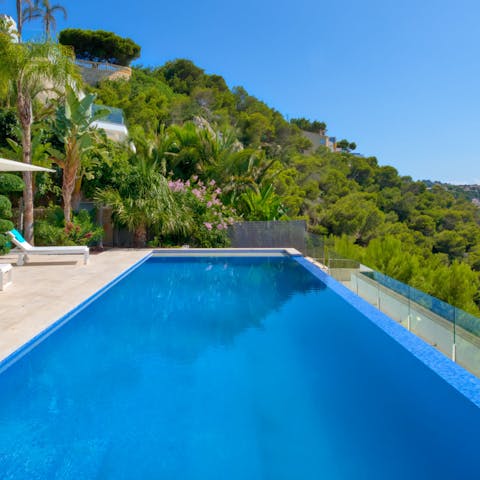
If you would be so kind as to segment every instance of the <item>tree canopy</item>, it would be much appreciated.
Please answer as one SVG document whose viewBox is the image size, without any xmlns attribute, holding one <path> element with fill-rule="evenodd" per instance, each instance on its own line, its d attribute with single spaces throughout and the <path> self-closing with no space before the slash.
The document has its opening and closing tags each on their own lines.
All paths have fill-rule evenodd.
<svg viewBox="0 0 480 480">
<path fill-rule="evenodd" d="M 140 57 L 141 48 L 132 40 L 128 38 L 123 38 L 112 32 L 101 30 L 63 29 L 59 35 L 59 42 L 64 45 L 73 47 L 77 58 L 79 59 L 100 62 L 106 62 L 120 65 L 127 66 L 134 60 Z"/>
</svg>

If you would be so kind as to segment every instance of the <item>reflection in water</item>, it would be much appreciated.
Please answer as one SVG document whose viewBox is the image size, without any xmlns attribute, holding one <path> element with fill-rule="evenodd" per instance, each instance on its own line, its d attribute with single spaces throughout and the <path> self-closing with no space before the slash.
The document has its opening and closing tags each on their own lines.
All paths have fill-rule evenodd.
<svg viewBox="0 0 480 480">
<path fill-rule="evenodd" d="M 210 346 L 230 344 L 243 330 L 254 327 L 260 328 L 265 317 L 277 310 L 294 295 L 324 288 L 323 284 L 299 265 L 288 259 L 281 258 L 263 259 L 221 258 L 217 259 L 201 258 L 194 261 L 180 261 L 172 259 L 154 259 L 147 264 L 140 280 L 133 276 L 129 281 L 138 293 L 138 298 L 124 289 L 109 304 L 110 316 L 129 320 L 107 324 L 106 335 L 125 335 L 124 341 L 132 348 L 141 348 L 144 353 L 149 352 L 175 357 L 176 360 L 185 362 L 194 360 L 204 349 Z M 142 336 L 131 338 L 129 324 L 132 317 L 142 331 Z"/>
<path fill-rule="evenodd" d="M 172 397 L 174 411 L 185 401 L 183 389 L 189 388 L 192 365 L 208 349 L 226 348 L 234 343 L 236 337 L 250 329 L 261 329 L 264 319 L 298 294 L 324 289 L 324 285 L 294 261 L 284 258 L 258 259 L 236 258 L 201 258 L 197 259 L 151 259 L 94 302 L 0 376 L 0 472 L 14 472 L 13 478 L 76 478 L 75 469 L 68 474 L 57 476 L 58 469 L 75 462 L 82 477 L 102 476 L 102 461 L 109 465 L 110 475 L 122 446 L 122 433 L 126 417 L 141 423 L 148 419 L 154 426 L 159 396 L 164 397 L 163 389 L 180 392 Z M 148 429 L 138 434 L 158 443 L 161 418 L 148 435 Z M 161 407 L 165 416 L 175 422 L 176 415 L 173 410 L 169 415 L 168 404 Z M 149 414 L 140 412 L 133 416 L 132 408 L 154 409 Z M 131 425 L 130 437 L 137 435 L 137 429 L 147 426 Z"/>
</svg>

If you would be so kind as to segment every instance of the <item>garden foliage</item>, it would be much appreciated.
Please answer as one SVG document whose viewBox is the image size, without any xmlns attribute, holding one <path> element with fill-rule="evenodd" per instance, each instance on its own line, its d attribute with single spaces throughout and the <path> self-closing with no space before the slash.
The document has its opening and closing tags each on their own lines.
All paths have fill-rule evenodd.
<svg viewBox="0 0 480 480">
<path fill-rule="evenodd" d="M 58 245 L 94 245 L 103 237 L 103 228 L 96 225 L 90 213 L 85 210 L 81 210 L 72 216 L 71 221 L 66 223 L 64 218 L 63 209 L 59 206 L 50 205 L 45 211 L 42 218 L 36 221 L 36 240 L 39 245 L 55 246 Z"/>
<path fill-rule="evenodd" d="M 12 214 L 12 205 L 10 200 L 7 195 L 10 194 L 22 192 L 24 184 L 21 178 L 17 175 L 5 173 L 1 173 L 0 176 L 0 254 L 6 254 L 9 250 L 9 242 L 6 232 L 14 228 L 14 224 L 11 220 Z"/>
</svg>

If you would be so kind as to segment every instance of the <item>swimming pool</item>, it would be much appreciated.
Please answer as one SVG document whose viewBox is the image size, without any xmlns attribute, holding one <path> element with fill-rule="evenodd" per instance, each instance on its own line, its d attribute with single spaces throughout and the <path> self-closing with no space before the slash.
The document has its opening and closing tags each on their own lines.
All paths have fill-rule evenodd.
<svg viewBox="0 0 480 480">
<path fill-rule="evenodd" d="M 289 479 L 478 479 L 478 433 L 480 429 L 480 409 L 473 403 L 478 397 L 478 382 L 442 356 L 357 299 L 302 258 L 285 256 L 249 257 L 171 256 L 148 259 L 95 299 L 64 320 L 46 335 L 2 364 L 4 369 L 0 376 L 0 478 L 5 479 Z M 470 400 L 457 390 L 471 391 Z"/>
</svg>

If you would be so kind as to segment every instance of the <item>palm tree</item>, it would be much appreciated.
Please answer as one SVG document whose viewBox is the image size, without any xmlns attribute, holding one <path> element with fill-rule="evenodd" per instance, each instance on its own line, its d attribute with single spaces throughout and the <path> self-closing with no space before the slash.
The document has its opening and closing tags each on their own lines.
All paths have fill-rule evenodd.
<svg viewBox="0 0 480 480">
<path fill-rule="evenodd" d="M 130 171 L 124 173 L 125 177 L 116 187 L 97 191 L 95 199 L 98 204 L 111 207 L 116 220 L 134 233 L 134 247 L 144 247 L 147 239 L 147 230 L 151 227 L 155 227 L 160 234 L 174 234 L 185 235 L 192 228 L 191 219 L 185 209 L 176 202 L 168 186 L 167 180 L 160 172 L 158 163 L 151 158 L 134 156 L 132 159 Z"/>
<path fill-rule="evenodd" d="M 281 199 L 275 192 L 272 184 L 267 184 L 255 190 L 249 190 L 241 194 L 239 198 L 239 209 L 244 213 L 247 220 L 261 221 L 278 220 L 287 218 L 285 209 L 281 202 Z"/>
<path fill-rule="evenodd" d="M 0 68 L 0 86 L 7 90 L 16 104 L 18 117 L 21 130 L 21 138 L 23 154 L 23 162 L 32 164 L 32 142 L 33 104 L 42 93 L 51 91 L 58 92 L 64 90 L 68 80 L 74 81 L 78 74 L 71 53 L 61 45 L 52 42 L 36 43 L 13 44 L 6 35 L 0 35 L 0 58 L 2 58 L 2 68 Z M 31 172 L 24 172 L 23 177 L 26 186 L 24 192 L 24 233 L 27 241 L 33 242 L 34 233 L 33 228 L 33 189 Z"/>
<path fill-rule="evenodd" d="M 64 19 L 67 19 L 67 12 L 65 8 L 59 4 L 51 5 L 50 0 L 36 0 L 33 5 L 30 0 L 28 0 L 28 5 L 24 10 L 23 15 L 26 21 L 27 20 L 41 19 L 43 24 L 46 37 L 51 39 L 51 32 L 56 30 L 56 21 L 55 14 L 59 12 L 63 13 Z"/>
<path fill-rule="evenodd" d="M 88 94 L 81 100 L 70 86 L 66 88 L 65 103 L 58 108 L 54 125 L 55 134 L 64 147 L 64 151 L 52 150 L 54 162 L 58 164 L 63 171 L 62 188 L 62 194 L 64 206 L 65 224 L 71 223 L 72 198 L 75 188 L 80 189 L 81 183 L 81 172 L 82 162 L 86 157 L 96 146 L 96 130 L 90 125 L 95 121 L 108 115 L 108 110 L 104 109 L 93 111 L 93 106 L 96 96 L 92 94 Z"/>
<path fill-rule="evenodd" d="M 172 125 L 168 131 L 170 138 L 170 146 L 171 152 L 168 163 L 169 170 L 171 170 L 175 176 L 186 180 L 195 174 L 207 177 L 220 165 L 226 162 L 229 156 L 239 151 L 242 147 L 236 138 L 233 131 L 225 129 L 216 132 L 205 119 L 197 117 L 198 126 L 193 122 L 187 122 L 181 126 L 177 125 Z"/>
<path fill-rule="evenodd" d="M 30 19 L 25 18 L 25 10 L 33 7 L 32 0 L 16 0 L 17 22 L 17 29 L 19 41 L 21 41 L 23 26 L 24 21 L 28 21 Z"/>
<path fill-rule="evenodd" d="M 161 124 L 154 133 L 148 135 L 141 129 L 132 128 L 130 134 L 131 139 L 135 147 L 138 156 L 148 158 L 155 162 L 158 166 L 162 175 L 167 175 L 167 160 L 173 158 L 177 155 L 173 152 L 174 146 L 174 140 L 170 132 L 166 127 L 165 124 Z"/>
</svg>

